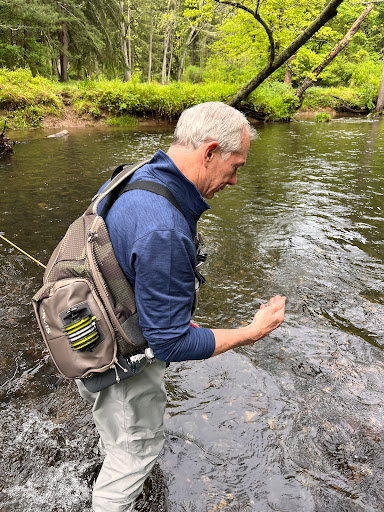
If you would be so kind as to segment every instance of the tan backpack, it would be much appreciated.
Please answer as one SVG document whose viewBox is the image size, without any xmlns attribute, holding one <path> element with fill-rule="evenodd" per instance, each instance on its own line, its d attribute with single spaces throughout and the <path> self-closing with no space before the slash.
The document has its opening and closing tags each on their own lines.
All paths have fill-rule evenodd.
<svg viewBox="0 0 384 512">
<path fill-rule="evenodd" d="M 137 181 L 131 184 L 126 184 L 128 178 L 147 161 L 130 167 L 120 166 L 113 173 L 111 181 L 102 192 L 95 196 L 91 204 L 82 216 L 72 223 L 65 235 L 54 251 L 47 265 L 43 279 L 43 285 L 33 298 L 34 311 L 44 340 L 56 366 L 63 376 L 70 378 L 83 378 L 112 369 L 117 362 L 117 355 L 129 356 L 138 352 L 147 346 L 139 324 L 134 293 L 130 284 L 116 259 L 105 222 L 106 215 L 114 202 L 123 192 L 137 188 L 147 190 L 165 197 L 183 213 L 175 198 L 167 188 L 160 184 L 149 181 Z M 105 197 L 106 201 L 101 213 L 97 214 L 97 207 Z"/>
</svg>

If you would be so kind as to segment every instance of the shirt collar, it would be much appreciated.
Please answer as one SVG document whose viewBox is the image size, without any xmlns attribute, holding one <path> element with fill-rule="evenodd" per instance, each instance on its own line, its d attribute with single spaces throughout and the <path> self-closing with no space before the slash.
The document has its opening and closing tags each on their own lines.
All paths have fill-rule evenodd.
<svg viewBox="0 0 384 512">
<path fill-rule="evenodd" d="M 189 180 L 185 176 L 178 168 L 173 161 L 165 152 L 159 149 L 148 163 L 151 173 L 172 192 L 180 205 L 186 217 L 189 224 L 196 224 L 203 212 L 210 208 L 210 207 L 194 184 Z"/>
</svg>

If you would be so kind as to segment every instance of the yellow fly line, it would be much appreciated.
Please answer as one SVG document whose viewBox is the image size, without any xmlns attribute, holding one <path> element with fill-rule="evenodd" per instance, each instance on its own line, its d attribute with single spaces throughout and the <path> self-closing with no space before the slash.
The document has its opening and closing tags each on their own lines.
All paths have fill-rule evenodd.
<svg viewBox="0 0 384 512">
<path fill-rule="evenodd" d="M 0 238 L 4 240 L 12 246 L 28 257 L 35 262 L 44 268 L 46 268 L 46 266 L 36 259 L 24 251 L 16 245 L 14 244 L 9 240 L 0 234 Z"/>
</svg>

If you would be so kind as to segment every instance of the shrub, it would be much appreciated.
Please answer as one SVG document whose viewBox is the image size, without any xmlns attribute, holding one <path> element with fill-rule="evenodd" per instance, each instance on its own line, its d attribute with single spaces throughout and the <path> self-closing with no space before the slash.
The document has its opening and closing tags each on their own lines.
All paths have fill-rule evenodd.
<svg viewBox="0 0 384 512">
<path fill-rule="evenodd" d="M 203 78 L 203 73 L 201 68 L 196 66 L 190 65 L 184 70 L 182 77 L 182 82 L 198 83 L 202 82 Z"/>
<path fill-rule="evenodd" d="M 137 122 L 136 118 L 127 114 L 119 117 L 112 117 L 107 119 L 107 125 L 112 126 L 134 126 L 138 123 Z"/>
<path fill-rule="evenodd" d="M 59 115 L 63 112 L 64 106 L 57 83 L 39 76 L 33 76 L 29 69 L 23 69 L 9 70 L 6 68 L 0 68 L 0 109 L 4 112 L 1 119 L 7 119 L 9 127 L 17 128 L 32 127 L 39 126 L 44 115 L 48 113 L 55 113 Z"/>
<path fill-rule="evenodd" d="M 292 87 L 279 82 L 265 82 L 253 92 L 245 102 L 247 104 L 251 104 L 256 111 L 262 110 L 263 111 L 274 119 L 283 120 L 290 120 L 296 112 L 299 100 L 295 95 Z"/>
<path fill-rule="evenodd" d="M 330 114 L 322 112 L 321 113 L 317 113 L 314 118 L 315 122 L 328 122 L 332 119 L 331 118 Z"/>
<path fill-rule="evenodd" d="M 332 108 L 338 111 L 343 111 L 347 109 L 352 109 L 357 111 L 371 108 L 369 99 L 373 97 L 358 90 L 344 87 L 332 88 L 311 87 L 311 88 L 307 90 L 305 98 L 302 105 L 302 109 L 311 110 L 315 110 L 328 107 Z"/>
</svg>

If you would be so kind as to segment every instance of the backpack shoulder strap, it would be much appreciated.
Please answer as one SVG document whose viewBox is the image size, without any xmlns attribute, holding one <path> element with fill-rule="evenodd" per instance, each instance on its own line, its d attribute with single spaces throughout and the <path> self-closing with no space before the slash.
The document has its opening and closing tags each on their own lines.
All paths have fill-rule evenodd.
<svg viewBox="0 0 384 512">
<path fill-rule="evenodd" d="M 98 205 L 102 199 L 106 197 L 105 203 L 100 214 L 101 217 L 105 220 L 110 209 L 116 200 L 125 192 L 130 190 L 139 189 L 148 191 L 164 197 L 185 217 L 185 215 L 178 202 L 170 190 L 165 186 L 157 182 L 142 180 L 131 183 L 126 183 L 127 179 L 139 168 L 148 162 L 147 160 L 136 165 L 128 164 L 121 165 L 115 169 L 111 177 L 111 181 L 98 196 L 87 211 L 92 211 L 95 213 Z"/>
<path fill-rule="evenodd" d="M 103 190 L 94 196 L 91 203 L 83 215 L 97 214 L 97 209 L 100 202 L 107 197 L 103 210 L 105 209 L 105 217 L 113 203 L 118 196 L 121 189 L 123 188 L 127 178 L 131 175 L 138 169 L 150 161 L 146 160 L 135 165 L 128 164 L 123 164 L 116 168 L 109 183 L 107 184 Z"/>
<path fill-rule="evenodd" d="M 154 193 L 163 197 L 167 199 L 174 207 L 178 209 L 181 214 L 185 217 L 184 213 L 178 202 L 170 190 L 165 186 L 157 182 L 149 181 L 145 180 L 142 180 L 126 184 L 124 188 L 120 191 L 119 197 L 125 192 L 136 189 L 145 190 Z"/>
</svg>

